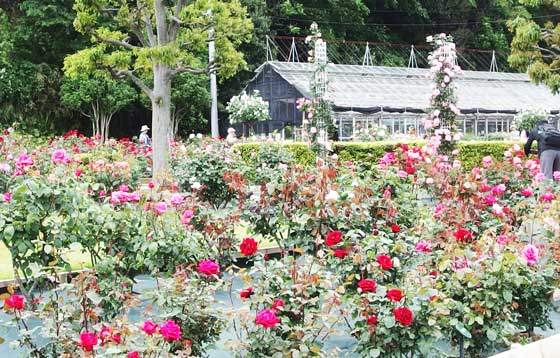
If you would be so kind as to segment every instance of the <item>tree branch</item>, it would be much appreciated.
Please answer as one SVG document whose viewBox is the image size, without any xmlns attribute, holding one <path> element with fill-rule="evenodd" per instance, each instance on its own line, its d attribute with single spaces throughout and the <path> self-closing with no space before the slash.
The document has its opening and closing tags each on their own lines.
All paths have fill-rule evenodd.
<svg viewBox="0 0 560 358">
<path fill-rule="evenodd" d="M 141 17 L 144 24 L 145 30 L 147 34 L 148 40 L 150 47 L 156 46 L 156 42 L 152 25 L 150 16 L 149 11 L 144 11 L 148 8 L 147 7 L 141 4 L 139 0 L 137 0 L 137 5 L 140 16 Z"/>
<path fill-rule="evenodd" d="M 119 78 L 128 78 L 137 86 L 151 99 L 153 98 L 153 92 L 140 78 L 135 75 L 134 75 L 133 71 L 127 70 L 117 70 L 111 67 L 108 68 L 108 69 L 114 77 Z"/>
<path fill-rule="evenodd" d="M 214 62 L 209 64 L 204 68 L 198 68 L 187 66 L 180 66 L 175 69 L 171 71 L 171 76 L 174 76 L 181 73 L 202 74 L 208 74 L 216 71 L 219 70 L 219 66 Z"/>
<path fill-rule="evenodd" d="M 172 41 L 176 40 L 177 33 L 181 25 L 185 24 L 184 23 L 179 17 L 181 12 L 186 5 L 187 1 L 188 0 L 178 0 L 175 9 L 174 14 L 170 17 L 173 21 L 169 29 L 168 38 Z"/>
<path fill-rule="evenodd" d="M 138 47 L 130 44 L 128 42 L 124 41 L 115 40 L 109 39 L 104 38 L 100 36 L 95 32 L 94 31 L 93 36 L 100 41 L 118 46 L 124 47 L 131 50 L 136 49 L 138 49 Z"/>
</svg>

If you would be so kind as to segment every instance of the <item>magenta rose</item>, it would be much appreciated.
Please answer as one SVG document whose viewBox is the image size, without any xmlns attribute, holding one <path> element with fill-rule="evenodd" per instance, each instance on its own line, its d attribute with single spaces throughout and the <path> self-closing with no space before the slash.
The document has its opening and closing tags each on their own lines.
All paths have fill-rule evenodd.
<svg viewBox="0 0 560 358">
<path fill-rule="evenodd" d="M 85 352 L 89 352 L 93 351 L 94 345 L 95 347 L 98 343 L 98 339 L 95 334 L 88 332 L 84 332 L 80 334 L 80 341 L 78 344 Z"/>
<path fill-rule="evenodd" d="M 279 323 L 280 323 L 280 319 L 276 316 L 276 312 L 274 310 L 270 309 L 266 309 L 257 313 L 256 320 L 255 318 L 255 323 L 262 326 L 266 329 L 273 328 Z"/>
<path fill-rule="evenodd" d="M 181 337 L 182 334 L 181 329 L 174 321 L 170 320 L 168 320 L 161 325 L 159 329 L 160 334 L 168 341 L 178 341 Z"/>
<path fill-rule="evenodd" d="M 220 268 L 218 264 L 215 262 L 211 260 L 204 260 L 199 263 L 197 270 L 200 274 L 203 274 L 208 276 L 212 275 L 216 275 L 220 272 Z"/>
<path fill-rule="evenodd" d="M 142 328 L 140 329 L 148 335 L 152 335 L 157 331 L 158 325 L 150 321 L 145 321 Z"/>
</svg>

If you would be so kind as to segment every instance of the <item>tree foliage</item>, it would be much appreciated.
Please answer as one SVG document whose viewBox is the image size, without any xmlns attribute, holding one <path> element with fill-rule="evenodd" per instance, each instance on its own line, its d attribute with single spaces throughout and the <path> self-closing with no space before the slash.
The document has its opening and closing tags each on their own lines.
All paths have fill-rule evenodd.
<svg viewBox="0 0 560 358">
<path fill-rule="evenodd" d="M 109 126 L 114 114 L 134 101 L 137 96 L 137 91 L 126 82 L 109 78 L 106 76 L 82 76 L 73 78 L 66 77 L 63 81 L 60 94 L 62 103 L 90 118 L 92 125 L 92 131 L 94 136 L 100 136 L 103 140 L 107 140 L 109 136 Z"/>
<path fill-rule="evenodd" d="M 543 22 L 538 21 L 542 19 L 526 12 L 509 21 L 510 30 L 515 34 L 511 44 L 511 54 L 509 58 L 511 65 L 520 69 L 526 70 L 534 82 L 539 83 L 543 83 L 551 89 L 553 93 L 558 93 L 560 89 L 560 23 L 554 23 L 548 19 Z M 550 9 L 551 13 L 560 9 L 560 1 L 554 0 L 519 0 L 520 4 L 534 8 L 539 6 L 538 10 Z"/>
</svg>

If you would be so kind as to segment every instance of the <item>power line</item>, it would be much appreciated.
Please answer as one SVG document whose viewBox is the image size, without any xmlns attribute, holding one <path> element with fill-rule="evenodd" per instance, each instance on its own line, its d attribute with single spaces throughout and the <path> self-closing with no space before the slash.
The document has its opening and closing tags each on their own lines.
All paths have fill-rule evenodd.
<svg viewBox="0 0 560 358">
<path fill-rule="evenodd" d="M 271 16 L 271 18 L 290 21 L 298 22 L 311 23 L 315 22 L 319 24 L 344 25 L 359 26 L 369 26 L 392 27 L 444 27 L 451 26 L 470 25 L 490 23 L 507 23 L 509 20 L 504 19 L 500 20 L 480 21 L 466 22 L 442 23 L 432 24 L 408 23 L 365 23 L 361 24 L 354 22 L 342 22 L 322 20 L 301 19 L 278 16 Z M 537 19 L 542 19 L 560 17 L 560 13 L 531 17 L 532 20 Z"/>
</svg>

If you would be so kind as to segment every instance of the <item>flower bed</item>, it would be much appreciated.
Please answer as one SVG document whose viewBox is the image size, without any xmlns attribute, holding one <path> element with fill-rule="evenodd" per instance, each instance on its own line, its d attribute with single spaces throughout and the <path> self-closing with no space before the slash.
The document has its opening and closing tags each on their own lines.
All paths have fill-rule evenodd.
<svg viewBox="0 0 560 358">
<path fill-rule="evenodd" d="M 12 253 L 16 264 L 30 279 L 18 293 L 12 291 L 2 299 L 12 326 L 21 328 L 18 343 L 31 357 L 60 356 L 136 357 L 204 355 L 226 327 L 234 336 L 226 346 L 234 357 L 337 356 L 326 343 L 335 334 L 351 338 L 351 350 L 361 357 L 410 357 L 443 356 L 440 342 L 446 342 L 452 352 L 475 358 L 507 347 L 511 342 L 533 334 L 536 328 L 549 328 L 554 292 L 558 297 L 558 267 L 554 254 L 560 232 L 560 190 L 558 184 L 544 179 L 535 160 L 524 158 L 518 145 L 508 146 L 499 160 L 486 155 L 472 168 L 465 168 L 459 149 L 448 157 L 430 155 L 414 145 L 398 145 L 367 165 L 343 159 L 342 153 L 306 166 L 299 164 L 297 152 L 277 146 L 259 146 L 241 153 L 227 149 L 222 143 L 196 139 L 172 146 L 172 168 L 177 181 L 170 192 L 160 192 L 153 186 L 142 196 L 124 181 L 101 197 L 96 176 L 70 176 L 74 163 L 51 146 L 42 157 L 27 147 L 28 157 L 6 148 L 6 161 L 21 169 L 21 173 L 7 173 L 7 196 L 0 209 L 1 238 Z M 77 243 L 93 258 L 95 270 L 68 283 L 58 282 L 52 273 L 65 263 L 63 250 Z M 132 280 L 140 272 L 149 274 L 159 283 L 152 292 L 135 293 Z M 278 258 L 259 253 L 257 238 L 276 243 L 282 253 Z M 133 323 L 126 318 L 142 303 L 149 303 L 141 320 Z M 232 305 L 215 304 L 219 290 L 232 297 Z M 237 237 L 241 225 L 249 231 L 248 237 Z M 43 322 L 31 331 L 24 327 L 32 321 Z"/>
</svg>

